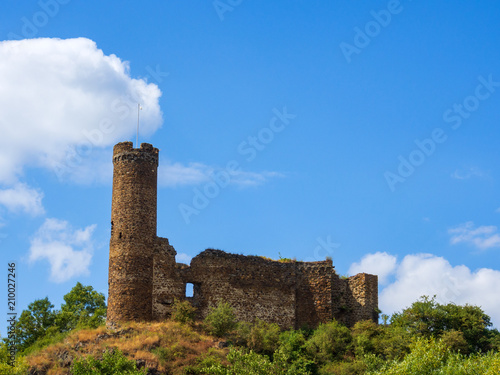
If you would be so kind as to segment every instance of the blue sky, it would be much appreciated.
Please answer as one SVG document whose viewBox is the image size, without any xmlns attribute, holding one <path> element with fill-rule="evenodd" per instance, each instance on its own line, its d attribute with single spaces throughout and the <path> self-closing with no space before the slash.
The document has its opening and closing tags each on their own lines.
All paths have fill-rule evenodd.
<svg viewBox="0 0 500 375">
<path fill-rule="evenodd" d="M 2 273 L 6 277 L 8 260 L 17 262 L 17 295 L 19 311 L 35 299 L 47 297 L 59 308 L 63 296 L 79 281 L 106 294 L 111 208 L 112 146 L 119 141 L 134 141 L 138 101 L 142 103 L 140 140 L 160 148 L 158 207 L 158 235 L 169 238 L 184 263 L 209 246 L 236 253 L 320 261 L 331 255 L 338 274 L 373 273 L 380 275 L 380 307 L 385 314 L 400 310 L 424 294 L 437 295 L 439 301 L 481 305 L 498 327 L 500 320 L 500 235 L 499 156 L 500 82 L 500 5 L 494 1 L 467 2 L 395 1 L 250 1 L 228 0 L 195 2 L 133 1 L 110 2 L 63 0 L 22 2 L 7 0 L 0 15 L 0 130 L 0 240 Z M 7 285 L 3 286 L 0 314 L 6 316 Z"/>
</svg>

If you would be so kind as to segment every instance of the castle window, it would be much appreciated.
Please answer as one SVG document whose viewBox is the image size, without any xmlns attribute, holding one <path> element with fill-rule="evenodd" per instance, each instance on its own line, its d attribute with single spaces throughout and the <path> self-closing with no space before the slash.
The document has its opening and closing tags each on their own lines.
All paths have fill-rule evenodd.
<svg viewBox="0 0 500 375">
<path fill-rule="evenodd" d="M 194 295 L 193 288 L 193 284 L 191 283 L 186 283 L 185 296 L 186 297 L 193 297 Z"/>
</svg>

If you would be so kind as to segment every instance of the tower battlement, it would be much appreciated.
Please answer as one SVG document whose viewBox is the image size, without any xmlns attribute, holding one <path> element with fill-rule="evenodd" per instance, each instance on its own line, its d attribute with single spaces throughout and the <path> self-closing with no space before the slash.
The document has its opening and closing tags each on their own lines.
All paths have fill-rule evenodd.
<svg viewBox="0 0 500 375">
<path fill-rule="evenodd" d="M 141 144 L 140 148 L 133 148 L 132 142 L 121 142 L 114 146 L 113 153 L 113 164 L 122 161 L 129 161 L 131 162 L 141 160 L 147 161 L 158 166 L 159 160 L 158 156 L 159 150 L 155 148 L 150 144 L 146 143 Z"/>
</svg>

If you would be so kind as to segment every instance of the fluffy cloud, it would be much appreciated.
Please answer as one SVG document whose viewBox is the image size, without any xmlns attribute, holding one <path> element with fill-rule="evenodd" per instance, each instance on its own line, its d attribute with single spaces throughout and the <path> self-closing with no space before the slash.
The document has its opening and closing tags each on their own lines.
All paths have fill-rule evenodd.
<svg viewBox="0 0 500 375">
<path fill-rule="evenodd" d="M 18 183 L 13 187 L 8 189 L 0 190 L 0 204 L 12 212 L 23 212 L 33 216 L 43 215 L 44 211 L 42 204 L 43 193 L 38 190 L 30 188 L 24 184 Z"/>
<path fill-rule="evenodd" d="M 468 243 L 481 250 L 485 250 L 491 248 L 500 247 L 500 236 L 498 232 L 498 228 L 495 226 L 481 226 L 474 228 L 474 222 L 467 222 L 449 230 L 448 232 L 451 236 L 450 240 L 451 244 Z"/>
<path fill-rule="evenodd" d="M 359 263 L 353 263 L 349 269 L 348 273 L 352 275 L 363 272 L 378 275 L 379 283 L 384 286 L 388 281 L 388 277 L 395 271 L 397 261 L 396 257 L 385 252 L 377 252 L 377 253 L 365 255 Z"/>
<path fill-rule="evenodd" d="M 90 39 L 35 39 L 0 42 L 0 74 L 2 81 L 0 88 L 0 101 L 2 105 L 0 149 L 0 183 L 15 183 L 26 166 L 39 166 L 52 169 L 61 178 L 72 174 L 95 150 L 129 138 L 134 133 L 137 117 L 137 103 L 141 102 L 144 109 L 141 113 L 141 127 L 144 135 L 150 135 L 160 127 L 162 119 L 159 103 L 160 91 L 157 85 L 130 77 L 128 63 L 113 55 L 105 55 Z"/>
<path fill-rule="evenodd" d="M 379 294 L 379 306 L 384 313 L 389 315 L 404 308 L 409 306 L 423 295 L 431 296 L 436 295 L 440 303 L 472 304 L 482 307 L 485 312 L 490 315 L 494 324 L 500 324 L 500 299 L 498 299 L 498 290 L 500 290 L 500 271 L 484 268 L 473 271 L 464 265 L 452 266 L 446 259 L 430 254 L 415 254 L 405 256 L 401 262 L 394 263 L 395 257 L 385 253 L 378 253 L 366 255 L 359 264 L 354 264 L 352 270 L 369 272 L 368 268 L 360 269 L 361 265 L 365 264 L 373 267 L 371 272 L 377 273 L 376 260 L 387 263 L 378 268 L 384 275 L 393 272 L 392 281 L 382 288 Z"/>
<path fill-rule="evenodd" d="M 53 282 L 63 282 L 77 276 L 88 274 L 88 269 L 91 262 L 93 251 L 92 234 L 96 226 L 92 225 L 85 228 L 75 230 L 70 226 L 68 222 L 52 218 L 48 218 L 39 229 L 31 242 L 29 257 L 29 262 L 34 262 L 45 259 L 50 263 L 50 277 Z"/>
</svg>

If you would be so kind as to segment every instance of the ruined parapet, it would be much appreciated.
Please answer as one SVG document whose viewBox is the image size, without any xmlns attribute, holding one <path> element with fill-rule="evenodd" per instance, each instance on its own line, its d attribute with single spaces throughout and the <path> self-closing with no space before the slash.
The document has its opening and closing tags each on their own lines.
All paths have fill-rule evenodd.
<svg viewBox="0 0 500 375">
<path fill-rule="evenodd" d="M 310 327 L 316 327 L 319 323 L 331 321 L 333 317 L 332 300 L 332 276 L 335 272 L 331 259 L 317 262 L 296 262 L 297 272 L 299 282 L 297 286 L 297 294 L 296 319 L 295 328 Z"/>
<path fill-rule="evenodd" d="M 160 320 L 170 317 L 172 305 L 176 299 L 182 300 L 185 295 L 185 284 L 181 278 L 179 269 L 183 268 L 177 265 L 175 260 L 176 252 L 174 248 L 169 244 L 168 239 L 157 237 L 154 252 L 153 277 L 153 319 Z"/>
<path fill-rule="evenodd" d="M 372 320 L 378 323 L 378 276 L 364 273 L 362 273 L 346 278 L 340 278 L 335 275 L 333 279 L 334 281 L 334 287 L 332 296 L 334 311 L 333 313 L 336 320 L 350 327 L 351 327 L 357 322 L 363 320 Z"/>
<path fill-rule="evenodd" d="M 133 148 L 132 142 L 124 142 L 116 144 L 113 151 L 113 184 L 110 251 L 109 268 L 109 289 L 107 322 L 110 324 L 122 321 L 148 321 L 152 319 L 153 263 L 153 253 L 156 242 L 157 190 L 158 149 L 154 148 L 149 144 L 143 143 L 140 148 Z"/>
<path fill-rule="evenodd" d="M 247 256 L 231 254 L 218 250 L 209 249 L 201 253 L 192 260 L 191 265 L 185 272 L 184 281 L 194 284 L 194 293 L 193 300 L 197 305 L 200 319 L 208 314 L 210 307 L 215 307 L 220 302 L 227 302 L 233 307 L 236 315 L 239 320 L 251 322 L 258 319 L 277 324 L 284 328 L 294 327 L 295 323 L 296 290 L 297 274 L 295 262 L 287 263 L 270 260 L 255 256 Z"/>
<path fill-rule="evenodd" d="M 360 273 L 349 278 L 349 288 L 355 303 L 350 315 L 353 322 L 364 320 L 373 320 L 378 323 L 378 316 L 379 312 L 378 307 L 378 276 L 364 273 Z"/>
</svg>

